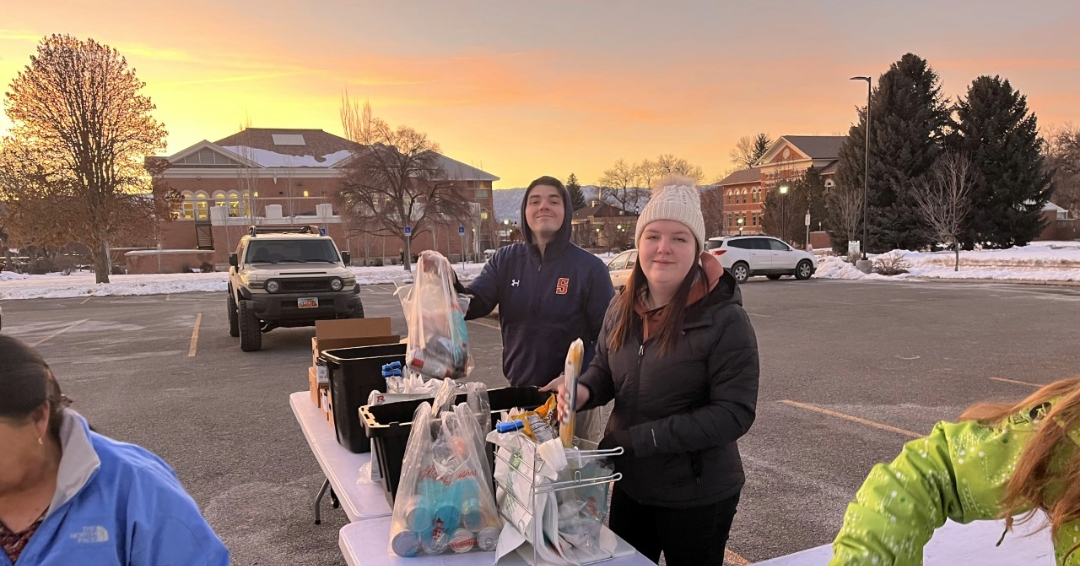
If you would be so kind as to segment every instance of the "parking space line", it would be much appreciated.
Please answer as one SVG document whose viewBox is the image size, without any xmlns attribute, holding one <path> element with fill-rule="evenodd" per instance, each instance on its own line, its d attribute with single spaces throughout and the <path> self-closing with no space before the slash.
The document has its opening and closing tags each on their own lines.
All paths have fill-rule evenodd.
<svg viewBox="0 0 1080 566">
<path fill-rule="evenodd" d="M 165 300 L 166 301 L 170 301 L 171 299 L 171 294 L 167 294 Z"/>
<path fill-rule="evenodd" d="M 1001 382 L 1014 384 L 1040 388 L 1046 384 L 1041 384 L 1028 382 L 995 377 L 991 377 L 988 379 Z"/>
<path fill-rule="evenodd" d="M 94 296 L 89 296 L 79 303 L 80 305 L 84 304 L 90 300 Z"/>
<path fill-rule="evenodd" d="M 36 347 L 51 339 L 64 333 L 79 325 L 88 321 L 88 319 L 83 319 L 76 322 L 66 327 L 61 329 L 46 337 L 34 343 L 29 344 L 32 347 Z"/>
<path fill-rule="evenodd" d="M 193 329 L 189 351 L 188 357 L 192 357 L 196 356 L 198 340 L 200 324 L 201 323 L 202 313 L 198 313 L 196 317 Z"/>
<path fill-rule="evenodd" d="M 730 564 L 737 566 L 746 566 L 750 564 L 749 561 L 738 554 L 726 548 L 725 550 L 724 562 Z"/>
<path fill-rule="evenodd" d="M 496 330 L 501 330 L 501 327 L 497 324 L 493 324 L 485 321 L 481 319 L 475 319 L 468 322 L 476 324 Z"/>
<path fill-rule="evenodd" d="M 915 438 L 921 438 L 925 435 L 914 432 L 843 413 L 837 412 L 810 404 L 787 400 L 780 400 L 779 402 L 786 405 L 794 407 L 808 410 L 834 417 L 847 420 L 875 428 L 892 432 Z"/>
</svg>

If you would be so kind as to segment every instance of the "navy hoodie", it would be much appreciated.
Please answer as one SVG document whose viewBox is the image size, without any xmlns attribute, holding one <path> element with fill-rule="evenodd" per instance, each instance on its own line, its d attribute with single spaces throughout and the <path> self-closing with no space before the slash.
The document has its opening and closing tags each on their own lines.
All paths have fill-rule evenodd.
<svg viewBox="0 0 1080 566">
<path fill-rule="evenodd" d="M 474 296 L 465 319 L 484 317 L 498 305 L 503 344 L 503 373 L 512 385 L 545 385 L 562 373 L 569 346 L 574 339 L 581 338 L 586 346 L 583 368 L 587 368 L 594 354 L 596 340 L 602 327 L 604 315 L 614 293 L 608 270 L 599 258 L 570 242 L 573 209 L 568 194 L 562 189 L 565 213 L 562 226 L 547 246 L 542 258 L 524 214 L 529 192 L 522 198 L 521 215 L 526 243 L 511 244 L 497 251 L 476 279 L 466 287 L 466 292 Z"/>
</svg>

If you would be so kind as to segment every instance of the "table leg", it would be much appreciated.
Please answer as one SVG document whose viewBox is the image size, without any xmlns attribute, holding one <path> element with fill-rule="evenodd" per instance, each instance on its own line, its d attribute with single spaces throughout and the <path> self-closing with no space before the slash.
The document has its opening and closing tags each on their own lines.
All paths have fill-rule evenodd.
<svg viewBox="0 0 1080 566">
<path fill-rule="evenodd" d="M 332 487 L 329 491 L 331 500 L 332 508 L 336 509 L 340 508 L 340 503 L 338 498 Z"/>
<path fill-rule="evenodd" d="M 330 487 L 330 483 L 327 478 L 323 483 L 314 503 L 314 515 L 315 519 L 314 521 L 316 525 L 321 525 L 321 515 L 320 504 L 324 495 Z"/>
</svg>

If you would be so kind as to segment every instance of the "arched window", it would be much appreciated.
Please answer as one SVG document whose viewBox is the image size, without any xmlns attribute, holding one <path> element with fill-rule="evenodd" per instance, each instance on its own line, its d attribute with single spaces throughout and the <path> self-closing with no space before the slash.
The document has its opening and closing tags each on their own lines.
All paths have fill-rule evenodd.
<svg viewBox="0 0 1080 566">
<path fill-rule="evenodd" d="M 834 179 L 830 178 L 825 181 L 824 185 L 826 189 L 826 190 L 830 190 L 834 188 L 835 184 Z"/>
<path fill-rule="evenodd" d="M 235 190 L 228 193 L 227 201 L 228 205 L 228 217 L 237 217 L 242 216 L 240 212 L 241 208 L 240 196 Z"/>
<path fill-rule="evenodd" d="M 200 220 L 205 220 L 209 218 L 208 209 L 208 195 L 204 192 L 200 191 L 195 194 L 194 202 L 195 208 L 195 219 Z"/>
<path fill-rule="evenodd" d="M 180 203 L 177 217 L 183 219 L 194 219 L 195 215 L 195 211 L 194 194 L 190 191 L 185 191 L 181 193 L 182 199 Z"/>
</svg>

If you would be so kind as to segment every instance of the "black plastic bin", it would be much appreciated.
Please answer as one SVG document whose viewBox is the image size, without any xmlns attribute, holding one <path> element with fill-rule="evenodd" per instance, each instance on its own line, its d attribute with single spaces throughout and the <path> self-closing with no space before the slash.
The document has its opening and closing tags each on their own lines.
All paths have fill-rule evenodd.
<svg viewBox="0 0 1080 566">
<path fill-rule="evenodd" d="M 366 406 L 359 409 L 364 428 L 371 440 L 372 456 L 377 461 L 383 484 L 392 503 L 396 494 L 415 410 L 421 403 L 433 401 L 429 398 Z M 517 387 L 512 386 L 488 390 L 489 401 L 492 412 L 492 428 L 498 420 L 500 412 L 517 407 L 533 409 L 543 404 L 551 396 L 550 392 L 542 393 L 534 386 Z M 454 401 L 455 405 L 466 401 L 466 394 L 459 394 Z M 488 444 L 488 461 L 493 464 L 492 445 Z"/>
<path fill-rule="evenodd" d="M 386 382 L 382 374 L 383 365 L 396 361 L 404 365 L 406 344 L 389 344 L 325 350 L 319 355 L 328 368 L 335 429 L 338 443 L 357 454 L 370 451 L 370 444 L 359 419 L 358 408 L 367 404 L 370 393 L 375 390 L 386 392 Z"/>
</svg>

